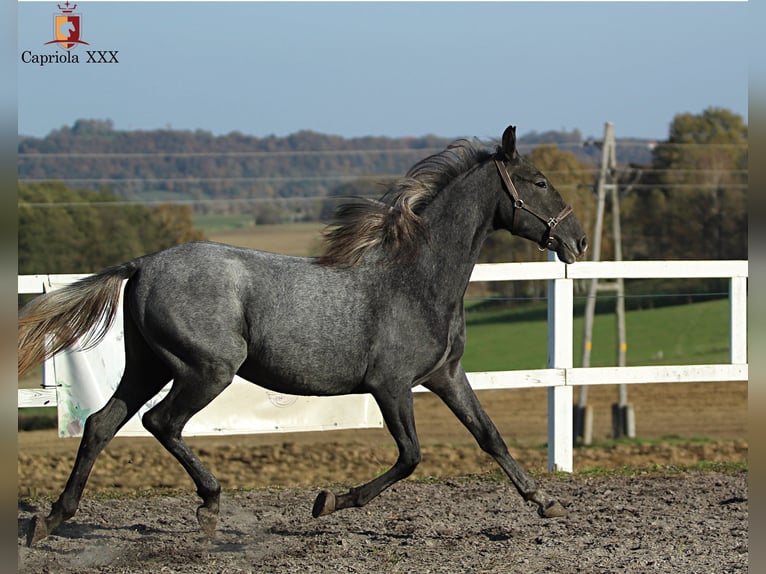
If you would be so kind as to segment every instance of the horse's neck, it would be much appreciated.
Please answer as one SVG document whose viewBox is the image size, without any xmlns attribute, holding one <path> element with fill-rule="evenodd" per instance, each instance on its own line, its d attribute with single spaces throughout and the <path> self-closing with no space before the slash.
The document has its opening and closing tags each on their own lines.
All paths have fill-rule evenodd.
<svg viewBox="0 0 766 574">
<path fill-rule="evenodd" d="M 453 297 L 462 297 L 484 241 L 492 229 L 495 201 L 492 182 L 488 180 L 487 168 L 478 167 L 473 174 L 458 181 L 441 191 L 424 212 L 428 238 L 418 262 L 420 269 L 431 274 L 431 280 L 442 288 L 449 290 Z"/>
</svg>

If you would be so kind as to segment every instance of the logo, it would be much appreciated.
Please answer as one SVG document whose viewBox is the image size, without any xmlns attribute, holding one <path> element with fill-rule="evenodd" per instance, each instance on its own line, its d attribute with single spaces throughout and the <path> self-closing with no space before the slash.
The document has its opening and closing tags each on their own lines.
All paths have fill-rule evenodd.
<svg viewBox="0 0 766 574">
<path fill-rule="evenodd" d="M 80 55 L 72 49 L 80 45 L 90 46 L 90 43 L 82 39 L 82 26 L 83 18 L 82 14 L 73 12 L 77 9 L 77 4 L 70 4 L 69 0 L 62 4 L 57 4 L 60 13 L 54 14 L 54 39 L 43 43 L 46 46 L 53 45 L 65 51 L 57 50 L 55 52 L 41 53 L 31 50 L 24 50 L 21 54 L 21 61 L 26 64 L 35 64 L 41 66 L 53 64 L 119 64 L 119 50 L 85 50 L 86 61 L 80 62 Z"/>
<path fill-rule="evenodd" d="M 290 406 L 296 403 L 298 399 L 298 396 L 289 395 L 273 392 L 267 392 L 267 396 L 270 402 L 275 406 L 281 408 L 285 408 Z"/>
<path fill-rule="evenodd" d="M 62 14 L 54 14 L 54 35 L 55 39 L 45 43 L 47 45 L 56 43 L 64 49 L 69 50 L 80 44 L 88 45 L 88 42 L 81 40 L 82 20 L 82 15 L 73 11 L 77 8 L 76 3 L 70 7 L 69 0 L 67 0 L 63 8 L 59 3 L 57 6 Z"/>
</svg>

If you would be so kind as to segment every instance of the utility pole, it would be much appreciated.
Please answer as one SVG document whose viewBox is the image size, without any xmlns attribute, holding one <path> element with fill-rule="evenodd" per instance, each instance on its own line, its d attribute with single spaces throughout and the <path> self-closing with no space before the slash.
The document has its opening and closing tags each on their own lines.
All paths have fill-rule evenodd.
<svg viewBox="0 0 766 574">
<path fill-rule="evenodd" d="M 610 196 L 612 215 L 612 231 L 614 247 L 614 260 L 622 261 L 619 197 L 617 181 L 616 146 L 613 123 L 606 122 L 603 142 L 601 142 L 601 164 L 597 179 L 597 207 L 592 254 L 592 261 L 600 261 L 607 192 Z M 590 280 L 584 318 L 584 335 L 582 367 L 590 367 L 593 327 L 597 296 L 598 291 L 616 291 L 616 302 L 615 311 L 617 322 L 617 364 L 621 367 L 625 367 L 627 350 L 624 297 L 624 280 L 621 278 L 608 282 L 595 278 Z M 618 387 L 618 401 L 612 407 L 613 436 L 617 438 L 624 435 L 635 437 L 635 425 L 632 406 L 627 403 L 627 386 L 621 383 Z M 580 388 L 574 416 L 575 438 L 582 437 L 584 445 L 592 444 L 593 409 L 587 403 L 588 386 L 583 384 Z"/>
</svg>

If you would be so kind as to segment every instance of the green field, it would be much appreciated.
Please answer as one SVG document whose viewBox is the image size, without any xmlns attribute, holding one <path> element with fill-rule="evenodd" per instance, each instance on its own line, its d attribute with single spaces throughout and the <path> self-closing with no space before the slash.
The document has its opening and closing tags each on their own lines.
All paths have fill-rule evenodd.
<svg viewBox="0 0 766 574">
<path fill-rule="evenodd" d="M 724 299 L 698 303 L 626 312 L 627 365 L 696 364 L 728 363 L 729 338 L 728 333 L 729 300 Z M 483 371 L 545 368 L 547 359 L 547 324 L 545 318 L 545 303 L 490 311 L 467 311 L 467 346 L 464 358 L 464 365 L 467 371 Z M 595 315 L 591 366 L 616 366 L 616 321 L 614 313 Z M 581 366 L 583 331 L 583 319 L 581 314 L 574 319 L 574 366 Z"/>
<path fill-rule="evenodd" d="M 224 215 L 214 214 L 195 214 L 193 217 L 193 225 L 203 230 L 209 236 L 221 232 L 231 231 L 236 229 L 251 228 L 255 227 L 253 215 L 249 214 L 228 214 Z"/>
</svg>

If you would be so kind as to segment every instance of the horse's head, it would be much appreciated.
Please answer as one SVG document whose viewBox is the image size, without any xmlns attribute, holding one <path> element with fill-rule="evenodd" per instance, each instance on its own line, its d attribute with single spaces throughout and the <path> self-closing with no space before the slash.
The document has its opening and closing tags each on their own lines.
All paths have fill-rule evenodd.
<svg viewBox="0 0 766 574">
<path fill-rule="evenodd" d="M 587 238 L 581 225 L 561 196 L 544 174 L 529 161 L 517 153 L 515 127 L 510 125 L 505 131 L 502 138 L 502 144 L 498 149 L 494 159 L 498 174 L 498 181 L 504 190 L 504 199 L 500 201 L 495 224 L 497 228 L 505 228 L 515 235 L 537 242 L 541 250 L 549 249 L 556 252 L 559 258 L 566 263 L 572 263 L 587 249 Z"/>
</svg>

